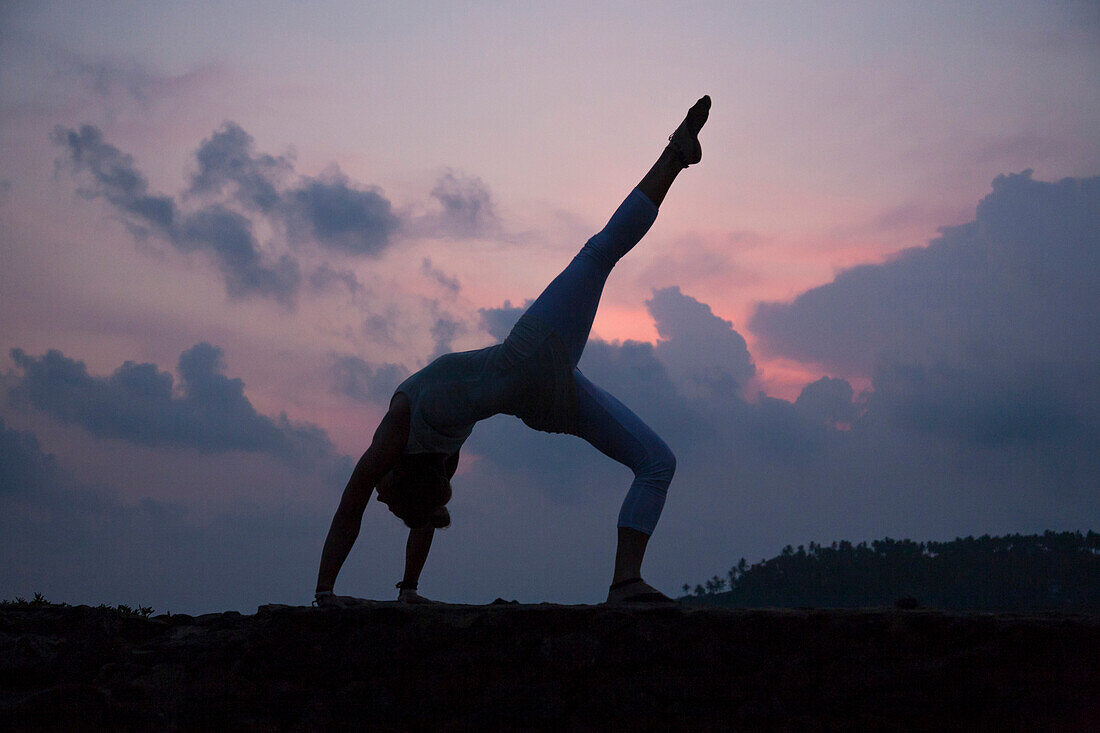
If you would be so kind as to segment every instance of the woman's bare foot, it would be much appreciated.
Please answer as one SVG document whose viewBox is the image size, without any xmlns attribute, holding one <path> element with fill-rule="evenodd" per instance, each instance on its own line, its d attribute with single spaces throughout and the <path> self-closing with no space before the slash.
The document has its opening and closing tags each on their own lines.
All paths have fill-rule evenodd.
<svg viewBox="0 0 1100 733">
<path fill-rule="evenodd" d="M 698 137 L 699 132 L 705 124 L 709 116 L 711 101 L 709 95 L 703 95 L 689 110 L 684 120 L 670 137 L 670 145 L 679 155 L 684 167 L 700 162 L 702 153 Z"/>
<path fill-rule="evenodd" d="M 608 593 L 606 604 L 675 605 L 675 601 L 661 593 L 640 578 L 637 578 L 613 584 Z"/>
</svg>

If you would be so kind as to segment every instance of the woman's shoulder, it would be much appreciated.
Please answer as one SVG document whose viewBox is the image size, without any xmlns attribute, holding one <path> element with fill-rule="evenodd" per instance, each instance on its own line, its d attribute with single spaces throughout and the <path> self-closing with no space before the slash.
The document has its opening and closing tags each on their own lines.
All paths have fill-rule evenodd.
<svg viewBox="0 0 1100 733">
<path fill-rule="evenodd" d="M 389 411 L 394 412 L 398 414 L 403 413 L 407 415 L 410 411 L 410 401 L 408 395 L 402 391 L 397 391 L 392 397 L 389 404 Z"/>
</svg>

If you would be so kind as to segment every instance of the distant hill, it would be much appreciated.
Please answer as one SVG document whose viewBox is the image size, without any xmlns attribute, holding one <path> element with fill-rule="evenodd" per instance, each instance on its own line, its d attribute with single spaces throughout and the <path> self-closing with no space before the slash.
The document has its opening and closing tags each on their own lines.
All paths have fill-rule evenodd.
<svg viewBox="0 0 1100 733">
<path fill-rule="evenodd" d="M 956 610 L 1031 611 L 1046 610 L 1100 612 L 1100 533 L 1046 532 L 1041 535 L 970 536 L 947 542 L 919 542 L 887 538 L 854 545 L 847 541 L 783 548 L 781 555 L 749 565 L 743 557 L 724 577 L 716 575 L 703 584 L 684 585 L 685 600 L 704 605 L 740 607 L 802 607 L 843 608 L 918 604 L 927 607 Z"/>
</svg>

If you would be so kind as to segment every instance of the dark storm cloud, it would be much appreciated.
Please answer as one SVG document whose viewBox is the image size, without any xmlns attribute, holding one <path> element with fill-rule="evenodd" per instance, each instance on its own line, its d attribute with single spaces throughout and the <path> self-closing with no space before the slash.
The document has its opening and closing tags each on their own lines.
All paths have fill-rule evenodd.
<svg viewBox="0 0 1100 733">
<path fill-rule="evenodd" d="M 300 241 L 312 240 L 322 245 L 348 254 L 377 257 L 388 248 L 401 224 L 399 217 L 393 212 L 391 204 L 377 187 L 359 188 L 336 169 L 318 178 L 303 177 L 295 187 L 285 193 L 281 213 L 293 237 Z"/>
<path fill-rule="evenodd" d="M 43 452 L 37 439 L 32 433 L 10 429 L 0 417 L 0 494 L 30 493 L 58 482 L 60 470 L 54 457 Z"/>
<path fill-rule="evenodd" d="M 1100 356 L 1100 289 L 1095 287 L 1094 273 L 1100 270 L 1100 178 L 1066 179 L 1055 183 L 1035 181 L 1029 172 L 996 178 L 992 191 L 978 206 L 975 222 L 946 229 L 926 247 L 908 249 L 886 264 L 860 266 L 840 273 L 832 283 L 805 292 L 789 303 L 763 303 L 749 324 L 769 353 L 825 364 L 840 371 L 870 375 L 879 363 L 936 362 L 977 365 L 998 360 L 1095 362 Z"/>
<path fill-rule="evenodd" d="M 101 131 L 93 125 L 84 125 L 78 130 L 55 127 L 52 138 L 56 144 L 64 146 L 69 154 L 67 160 L 74 173 L 87 175 L 90 185 L 77 190 L 80 194 L 89 197 L 103 197 L 123 212 L 131 215 L 140 223 L 159 229 L 166 229 L 173 224 L 175 208 L 173 200 L 165 196 L 151 196 L 147 193 L 148 181 L 136 168 L 131 157 L 104 141 Z"/>
<path fill-rule="evenodd" d="M 292 172 L 292 165 L 285 157 L 254 153 L 254 139 L 238 125 L 230 121 L 226 123 L 208 139 L 203 141 L 196 153 L 198 170 L 192 177 L 190 192 L 201 194 L 221 194 L 227 186 L 234 186 L 233 196 L 243 204 L 267 213 L 278 205 L 280 197 L 277 187 L 278 182 Z"/>
<path fill-rule="evenodd" d="M 184 447 L 207 453 L 238 451 L 266 453 L 293 464 L 323 466 L 341 461 L 323 428 L 307 423 L 291 423 L 284 414 L 274 418 L 258 413 L 244 394 L 244 381 L 223 375 L 222 349 L 202 342 L 182 353 L 178 365 L 180 378 L 178 390 L 170 373 L 159 370 L 155 364 L 126 362 L 107 377 L 90 376 L 85 365 L 53 349 L 40 357 L 33 357 L 16 348 L 10 354 L 23 373 L 8 394 L 14 404 L 28 404 L 63 422 L 79 425 L 93 435 L 121 439 L 138 445 Z"/>
<path fill-rule="evenodd" d="M 658 355 L 688 392 L 706 393 L 739 390 L 755 373 L 755 367 L 744 339 L 733 327 L 732 323 L 715 315 L 709 306 L 681 292 L 678 286 L 655 290 L 652 298 L 646 301 L 647 308 L 654 320 L 659 334 Z"/>
<path fill-rule="evenodd" d="M 869 419 L 887 420 L 902 428 L 983 445 L 1031 444 L 1039 442 L 1078 443 L 1095 434 L 1100 410 L 1100 288 L 1095 288 L 1095 274 L 1100 268 L 1100 178 L 1067 179 L 1054 183 L 1035 181 L 1028 172 L 996 178 L 992 192 L 978 205 L 975 222 L 945 229 L 928 247 L 908 249 L 886 264 L 862 266 L 840 273 L 832 283 L 806 292 L 790 303 L 761 304 L 751 324 L 772 353 L 825 364 L 837 370 L 873 375 L 873 391 L 866 405 Z"/>
<path fill-rule="evenodd" d="M 375 365 L 353 355 L 340 355 L 335 358 L 332 368 L 332 391 L 362 402 L 387 405 L 395 389 L 409 373 L 403 365 L 388 363 Z"/>
<path fill-rule="evenodd" d="M 1088 423 L 1100 415 L 1088 415 L 1086 406 L 1071 402 L 1058 386 L 1064 376 L 1042 367 L 1030 372 L 991 374 L 985 371 L 942 364 L 932 365 L 882 365 L 876 372 L 867 408 L 875 418 L 884 418 L 906 429 L 932 434 L 981 446 L 1075 442 L 1094 430 Z"/>
<path fill-rule="evenodd" d="M 211 253 L 224 277 L 227 293 L 238 298 L 253 295 L 272 298 L 288 307 L 293 306 L 301 279 L 300 267 L 296 259 L 284 253 L 275 263 L 266 262 L 259 249 L 252 232 L 251 221 L 243 215 L 219 205 L 211 205 L 186 216 L 170 234 L 171 241 L 181 250 L 201 249 Z"/>
<path fill-rule="evenodd" d="M 808 418 L 832 425 L 841 424 L 851 424 L 858 416 L 858 407 L 853 400 L 854 392 L 849 382 L 841 378 L 824 377 L 803 387 L 794 405 Z"/>
</svg>

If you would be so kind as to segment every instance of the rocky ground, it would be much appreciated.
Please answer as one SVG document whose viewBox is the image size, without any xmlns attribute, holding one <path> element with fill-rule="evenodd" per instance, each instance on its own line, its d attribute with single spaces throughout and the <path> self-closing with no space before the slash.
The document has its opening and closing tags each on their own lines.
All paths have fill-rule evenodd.
<svg viewBox="0 0 1100 733">
<path fill-rule="evenodd" d="M 380 602 L 345 610 L 266 606 L 250 617 L 236 613 L 142 617 L 92 607 L 10 607 L 0 610 L 0 729 L 269 730 L 717 729 L 728 730 L 1100 730 L 1100 618 L 1092 616 L 946 613 L 926 610 L 739 610 L 686 607 L 630 610 L 596 606 L 516 605 L 412 607 Z"/>
</svg>

